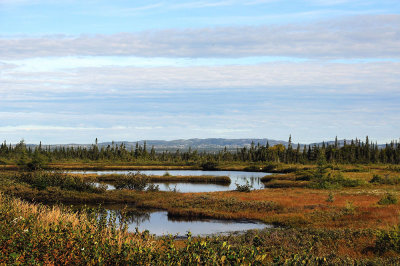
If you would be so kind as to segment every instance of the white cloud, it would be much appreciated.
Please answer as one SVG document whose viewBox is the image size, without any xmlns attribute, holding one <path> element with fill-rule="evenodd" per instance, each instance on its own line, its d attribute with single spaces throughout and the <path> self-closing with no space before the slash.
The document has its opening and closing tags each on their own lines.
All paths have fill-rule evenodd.
<svg viewBox="0 0 400 266">
<path fill-rule="evenodd" d="M 55 131 L 73 131 L 78 130 L 76 131 L 85 130 L 83 131 L 92 130 L 98 130 L 103 129 L 105 128 L 91 127 L 75 127 L 59 126 L 39 125 L 20 125 L 16 126 L 1 126 L 0 128 L 0 132 L 5 132 L 26 131 L 44 131 L 48 130 Z"/>
<path fill-rule="evenodd" d="M 0 58 L 7 59 L 54 56 L 127 56 L 125 55 L 144 57 L 236 57 L 259 56 L 285 56 L 309 58 L 369 58 L 373 57 L 390 58 L 400 58 L 400 15 L 367 15 L 348 18 L 317 22 L 313 24 L 299 25 L 224 27 L 178 30 L 169 30 L 149 31 L 138 33 L 122 33 L 110 35 L 53 36 L 17 38 L 0 38 Z"/>
<path fill-rule="evenodd" d="M 377 62 L 348 64 L 344 63 L 324 63 L 317 61 L 295 63 L 281 62 L 240 66 L 236 65 L 222 66 L 155 67 L 151 68 L 129 67 L 91 67 L 49 72 L 25 71 L 11 69 L 2 73 L 2 81 L 0 85 L 0 92 L 8 96 L 10 101 L 16 98 L 30 98 L 41 93 L 51 93 L 43 97 L 49 97 L 55 93 L 84 93 L 87 97 L 92 94 L 101 93 L 107 95 L 130 95 L 134 94 L 150 96 L 154 94 L 161 95 L 165 94 L 215 90 L 256 89 L 273 90 L 277 88 L 284 88 L 291 90 L 335 94 L 340 93 L 344 94 L 355 93 L 362 94 L 399 92 L 400 82 L 400 62 Z"/>
</svg>

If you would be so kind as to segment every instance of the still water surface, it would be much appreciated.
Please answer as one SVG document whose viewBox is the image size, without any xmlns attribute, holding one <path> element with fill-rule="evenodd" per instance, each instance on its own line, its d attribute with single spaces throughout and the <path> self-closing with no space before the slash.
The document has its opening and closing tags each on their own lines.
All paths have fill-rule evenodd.
<svg viewBox="0 0 400 266">
<path fill-rule="evenodd" d="M 139 231 L 147 230 L 152 234 L 159 236 L 171 234 L 173 235 L 184 236 L 189 230 L 194 235 L 200 235 L 202 236 L 214 234 L 225 234 L 244 231 L 254 229 L 272 228 L 273 227 L 259 222 L 227 220 L 203 219 L 186 220 L 170 217 L 166 211 L 157 211 L 153 212 L 138 210 L 134 210 L 132 211 L 128 211 L 124 216 L 128 224 L 128 231 L 133 232 L 138 228 Z M 121 217 L 119 210 L 107 210 L 108 214 L 114 213 L 117 217 L 119 222 Z"/>
<path fill-rule="evenodd" d="M 227 191 L 236 189 L 236 184 L 243 185 L 247 182 L 251 185 L 253 189 L 263 189 L 265 185 L 259 180 L 264 176 L 269 175 L 272 173 L 255 172 L 233 171 L 213 171 L 191 170 L 142 170 L 141 173 L 148 175 L 157 175 L 162 176 L 167 172 L 173 176 L 198 176 L 202 175 L 225 176 L 229 176 L 232 182 L 228 185 L 216 184 L 208 184 L 186 183 L 169 183 L 163 182 L 158 184 L 161 191 L 168 191 L 176 189 L 177 191 L 186 193 L 191 192 L 204 192 Z M 103 174 L 127 174 L 135 171 L 122 171 L 116 170 L 114 171 L 72 171 L 71 173 Z M 113 186 L 109 186 L 108 189 L 113 189 Z"/>
</svg>

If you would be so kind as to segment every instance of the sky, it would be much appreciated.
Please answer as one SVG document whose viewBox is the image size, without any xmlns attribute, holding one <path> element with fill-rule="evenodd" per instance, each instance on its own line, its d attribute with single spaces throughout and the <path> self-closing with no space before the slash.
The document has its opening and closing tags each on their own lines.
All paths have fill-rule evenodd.
<svg viewBox="0 0 400 266">
<path fill-rule="evenodd" d="M 137 1 L 119 0 L 0 0 L 0 140 L 15 143 L 23 139 L 28 143 L 60 144 L 65 143 L 93 143 L 96 137 L 100 141 L 133 141 L 145 139 L 234 138 L 265 138 L 287 140 L 291 133 L 293 142 L 307 143 L 335 139 L 363 138 L 368 135 L 373 141 L 384 143 L 400 137 L 400 1 L 396 0 L 240 0 Z"/>
</svg>

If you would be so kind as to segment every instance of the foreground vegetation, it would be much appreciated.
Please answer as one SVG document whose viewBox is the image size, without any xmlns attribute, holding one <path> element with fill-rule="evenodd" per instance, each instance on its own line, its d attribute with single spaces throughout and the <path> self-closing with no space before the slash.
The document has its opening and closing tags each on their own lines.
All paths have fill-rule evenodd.
<svg viewBox="0 0 400 266">
<path fill-rule="evenodd" d="M 0 263 L 9 264 L 84 264 L 88 265 L 107 264 L 148 264 L 207 263 L 214 264 L 237 263 L 261 263 L 266 259 L 261 250 L 250 246 L 232 246 L 214 239 L 188 239 L 181 248 L 176 247 L 172 237 L 166 237 L 162 239 L 156 239 L 145 232 L 127 233 L 125 225 L 117 226 L 114 216 L 108 219 L 104 213 L 95 212 L 90 215 L 86 214 L 79 214 L 64 210 L 57 207 L 50 208 L 38 205 L 29 204 L 0 194 Z"/>
<path fill-rule="evenodd" d="M 373 263 L 384 264 L 395 264 L 400 263 L 398 256 L 392 256 L 399 251 L 400 244 L 399 239 L 400 227 L 388 231 L 360 230 L 278 229 L 259 231 L 249 231 L 242 235 L 205 238 L 192 238 L 189 233 L 187 240 L 176 240 L 172 237 L 155 238 L 146 232 L 127 233 L 125 224 L 117 225 L 115 216 L 108 217 L 101 211 L 77 213 L 57 207 L 50 208 L 40 205 L 34 205 L 0 194 L 0 263 L 9 264 L 136 264 L 190 264 L 194 263 L 207 264 L 264 264 L 268 263 L 281 264 L 324 264 L 328 263 L 339 264 L 348 263 L 369 264 Z"/>
</svg>

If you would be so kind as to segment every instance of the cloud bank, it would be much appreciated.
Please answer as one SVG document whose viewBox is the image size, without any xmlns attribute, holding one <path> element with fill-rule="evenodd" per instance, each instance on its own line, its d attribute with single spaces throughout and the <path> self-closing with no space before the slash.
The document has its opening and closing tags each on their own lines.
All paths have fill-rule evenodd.
<svg viewBox="0 0 400 266">
<path fill-rule="evenodd" d="M 69 36 L 57 35 L 37 37 L 13 38 L 0 38 L 0 59 L 19 59 L 35 57 L 60 56 L 127 56 L 152 57 L 231 57 L 266 56 L 281 56 L 309 58 L 400 58 L 400 15 L 369 15 L 322 21 L 306 24 L 229 27 L 218 27 L 180 30 L 176 29 L 147 31 L 138 33 L 123 33 L 107 35 L 91 35 Z"/>
<path fill-rule="evenodd" d="M 16 97 L 21 94 L 30 97 L 41 92 L 49 94 L 67 92 L 104 93 L 108 95 L 145 94 L 150 95 L 161 93 L 193 93 L 197 91 L 222 90 L 233 93 L 236 89 L 263 90 L 272 92 L 283 88 L 292 92 L 310 91 L 329 94 L 365 94 L 398 93 L 400 85 L 400 62 L 377 62 L 348 64 L 344 63 L 327 63 L 313 62 L 291 63 L 276 62 L 274 63 L 240 66 L 231 65 L 225 66 L 168 67 L 101 67 L 77 68 L 64 71 L 42 72 L 27 72 L 12 68 L 1 72 L 0 92 Z"/>
</svg>

